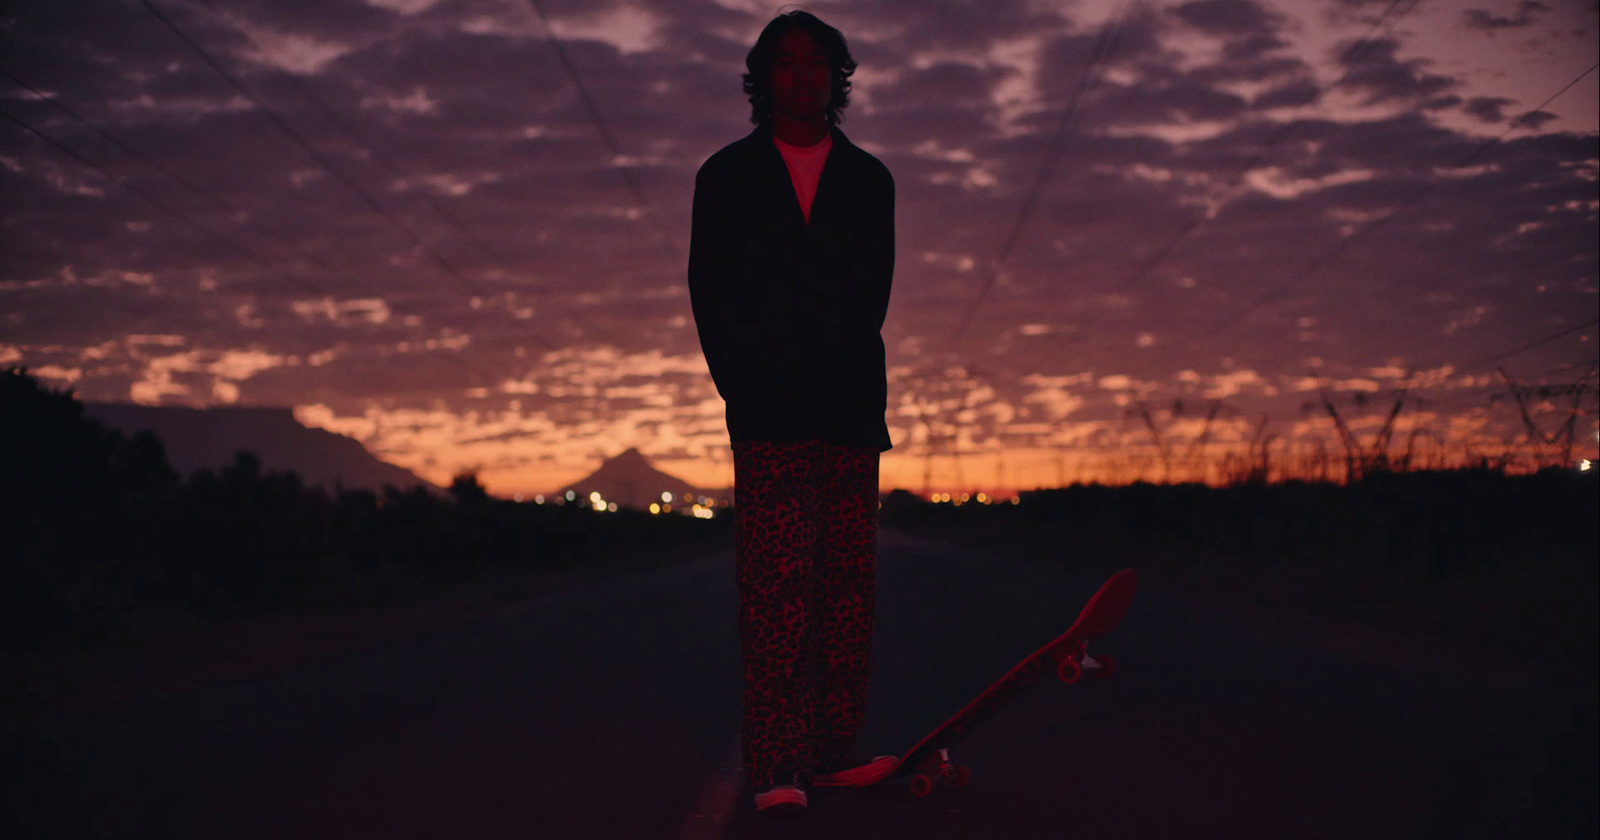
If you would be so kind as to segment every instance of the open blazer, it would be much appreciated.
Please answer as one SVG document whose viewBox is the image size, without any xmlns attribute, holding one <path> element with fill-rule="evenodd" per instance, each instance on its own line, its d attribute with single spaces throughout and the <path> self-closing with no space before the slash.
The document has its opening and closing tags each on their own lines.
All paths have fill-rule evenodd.
<svg viewBox="0 0 1600 840">
<path fill-rule="evenodd" d="M 763 126 L 712 155 L 697 172 L 687 281 L 701 345 L 716 386 L 727 405 L 726 422 L 733 442 L 816 439 L 847 446 L 887 451 L 885 350 L 880 333 L 889 301 L 894 259 L 894 182 L 886 166 L 831 127 L 832 143 L 806 225 L 785 161 L 773 143 L 771 126 Z"/>
</svg>

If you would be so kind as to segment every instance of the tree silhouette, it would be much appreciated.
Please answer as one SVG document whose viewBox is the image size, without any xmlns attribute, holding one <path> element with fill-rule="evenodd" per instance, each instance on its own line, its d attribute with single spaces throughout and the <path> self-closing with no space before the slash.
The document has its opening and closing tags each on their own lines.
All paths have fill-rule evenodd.
<svg viewBox="0 0 1600 840">
<path fill-rule="evenodd" d="M 465 505 L 486 503 L 490 498 L 486 490 L 477 477 L 476 472 L 465 472 L 454 477 L 448 491 L 458 504 Z"/>
</svg>

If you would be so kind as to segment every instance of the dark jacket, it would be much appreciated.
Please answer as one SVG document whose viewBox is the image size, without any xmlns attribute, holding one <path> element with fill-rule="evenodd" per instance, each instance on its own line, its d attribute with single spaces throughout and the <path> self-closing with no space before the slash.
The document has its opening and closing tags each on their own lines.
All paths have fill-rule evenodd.
<svg viewBox="0 0 1600 840">
<path fill-rule="evenodd" d="M 712 377 L 727 406 L 727 424 L 732 441 L 817 439 L 848 446 L 887 451 L 885 350 L 880 333 L 889 301 L 894 258 L 894 180 L 885 166 L 835 129 L 807 225 L 770 127 L 761 127 L 711 156 L 697 173 L 687 280 L 700 340 Z"/>
</svg>

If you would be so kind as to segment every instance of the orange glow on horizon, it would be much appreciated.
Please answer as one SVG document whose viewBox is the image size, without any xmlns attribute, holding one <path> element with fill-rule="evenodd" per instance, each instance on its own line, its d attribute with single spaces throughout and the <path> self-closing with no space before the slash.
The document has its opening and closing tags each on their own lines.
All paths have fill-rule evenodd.
<svg viewBox="0 0 1600 840">
<path fill-rule="evenodd" d="M 1326 442 L 1303 441 L 1270 448 L 1264 472 L 1247 446 L 1213 447 L 1204 463 L 1164 465 L 1155 445 L 1132 445 L 1116 450 L 1053 450 L 1038 448 L 999 450 L 956 457 L 940 454 L 930 460 L 925 453 L 895 449 L 882 455 L 879 491 L 907 490 L 921 497 L 963 504 L 1007 503 L 1021 492 L 1081 484 L 1123 485 L 1141 481 L 1160 484 L 1197 483 L 1220 487 L 1255 477 L 1273 482 L 1295 479 L 1314 481 L 1344 481 L 1346 468 L 1345 454 Z M 1434 443 L 1414 450 L 1405 470 L 1451 469 L 1503 463 L 1506 473 L 1528 473 L 1552 463 L 1548 456 L 1540 460 L 1530 446 L 1506 446 L 1490 451 Z M 478 470 L 478 478 L 492 496 L 508 499 L 516 495 L 556 498 L 557 489 L 578 482 L 601 465 L 598 459 L 580 467 L 554 471 L 535 466 Z M 654 467 L 706 491 L 727 491 L 734 485 L 730 460 L 658 460 Z M 672 499 L 657 506 L 663 511 L 699 507 L 713 511 L 717 499 L 687 495 L 681 500 Z M 418 475 L 444 487 L 459 472 L 450 468 L 412 468 Z M 1572 468 L 1600 460 L 1592 446 L 1589 452 L 1574 451 Z M 428 459 L 436 464 L 449 462 L 442 452 Z M 1392 453 L 1397 463 L 1402 452 Z M 603 503 L 586 497 L 589 504 Z"/>
</svg>

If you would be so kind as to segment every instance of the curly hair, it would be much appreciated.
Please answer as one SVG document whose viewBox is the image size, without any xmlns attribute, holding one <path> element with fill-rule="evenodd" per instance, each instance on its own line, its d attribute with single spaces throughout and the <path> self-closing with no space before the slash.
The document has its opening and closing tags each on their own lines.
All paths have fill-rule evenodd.
<svg viewBox="0 0 1600 840">
<path fill-rule="evenodd" d="M 773 99 L 770 82 L 771 71 L 776 60 L 780 40 L 788 32 L 795 29 L 803 30 L 827 53 L 831 67 L 831 98 L 824 115 L 831 126 L 843 121 L 842 110 L 847 106 L 851 84 L 849 80 L 857 65 L 850 53 L 842 33 L 805 11 L 791 11 L 774 18 L 763 30 L 746 58 L 747 73 L 743 74 L 743 88 L 751 104 L 751 122 L 760 125 L 769 125 L 773 119 Z"/>
</svg>

